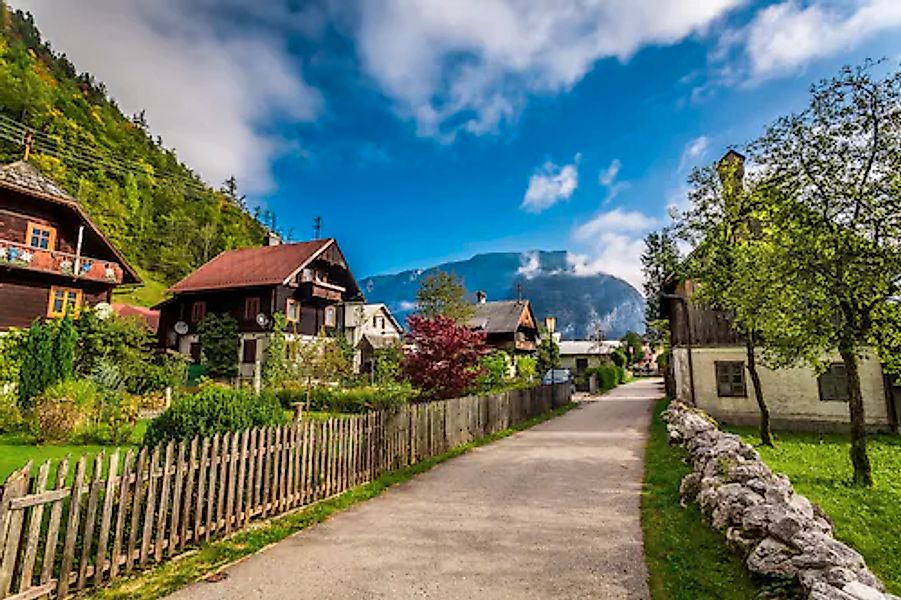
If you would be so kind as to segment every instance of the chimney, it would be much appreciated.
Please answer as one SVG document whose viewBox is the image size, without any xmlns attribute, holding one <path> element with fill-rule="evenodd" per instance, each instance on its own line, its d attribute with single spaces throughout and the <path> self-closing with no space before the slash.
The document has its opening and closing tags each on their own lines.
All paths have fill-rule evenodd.
<svg viewBox="0 0 901 600">
<path fill-rule="evenodd" d="M 731 148 L 717 163 L 716 168 L 721 181 L 724 187 L 736 190 L 740 189 L 744 176 L 744 170 L 745 156 Z"/>
<path fill-rule="evenodd" d="M 273 231 L 268 231 L 266 239 L 266 246 L 277 246 L 282 244 L 282 240 L 279 234 Z"/>
<path fill-rule="evenodd" d="M 546 316 L 544 320 L 546 330 L 550 334 L 555 333 L 556 323 L 556 318 L 553 316 Z"/>
<path fill-rule="evenodd" d="M 479 304 L 485 304 L 487 300 L 487 295 L 484 291 L 480 290 L 476 292 L 477 302 Z"/>
</svg>

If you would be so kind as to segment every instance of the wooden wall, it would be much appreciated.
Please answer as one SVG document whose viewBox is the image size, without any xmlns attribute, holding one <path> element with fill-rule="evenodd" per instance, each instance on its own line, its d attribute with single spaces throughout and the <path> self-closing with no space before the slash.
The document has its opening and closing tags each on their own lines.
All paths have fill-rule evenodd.
<svg viewBox="0 0 901 600">
<path fill-rule="evenodd" d="M 92 305 L 109 300 L 111 287 L 100 283 L 81 281 L 75 281 L 61 277 L 48 277 L 15 268 L 0 267 L 0 330 L 28 327 L 35 318 L 46 316 L 48 307 L 50 290 L 52 285 L 81 289 L 83 293 L 83 305 Z"/>
</svg>

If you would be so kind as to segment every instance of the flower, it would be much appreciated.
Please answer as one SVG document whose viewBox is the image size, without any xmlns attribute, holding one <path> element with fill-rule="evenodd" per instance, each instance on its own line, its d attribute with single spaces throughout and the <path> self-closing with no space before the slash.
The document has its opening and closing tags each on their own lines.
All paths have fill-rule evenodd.
<svg viewBox="0 0 901 600">
<path fill-rule="evenodd" d="M 26 250 L 21 254 L 20 259 L 23 263 L 30 264 L 34 255 L 31 252 Z"/>
</svg>

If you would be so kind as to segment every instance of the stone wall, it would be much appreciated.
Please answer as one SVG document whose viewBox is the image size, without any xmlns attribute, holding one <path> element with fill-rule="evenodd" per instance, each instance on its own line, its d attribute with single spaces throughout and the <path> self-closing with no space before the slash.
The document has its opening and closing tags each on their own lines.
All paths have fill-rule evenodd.
<svg viewBox="0 0 901 600">
<path fill-rule="evenodd" d="M 735 435 L 720 431 L 715 421 L 704 412 L 674 400 L 662 415 L 668 426 L 670 443 L 684 446 L 688 451 L 693 471 L 684 477 L 680 491 L 683 503 L 695 500 L 711 525 L 722 532 L 730 546 L 745 557 L 746 567 L 759 577 L 797 579 L 807 599 L 815 600 L 901 600 L 886 592 L 883 583 L 869 571 L 861 555 L 832 536 L 832 526 L 828 516 L 806 498 L 795 493 L 789 480 L 783 475 L 774 474 L 762 460 L 756 450 Z"/>
</svg>

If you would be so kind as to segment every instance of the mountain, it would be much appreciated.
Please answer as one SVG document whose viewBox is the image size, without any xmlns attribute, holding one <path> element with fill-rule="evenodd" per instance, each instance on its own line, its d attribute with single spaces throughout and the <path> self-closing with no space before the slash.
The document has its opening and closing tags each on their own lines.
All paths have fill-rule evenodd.
<svg viewBox="0 0 901 600">
<path fill-rule="evenodd" d="M 575 272 L 566 251 L 530 251 L 521 253 L 495 253 L 479 254 L 467 260 L 440 264 L 425 270 L 410 270 L 395 274 L 380 275 L 363 278 L 360 283 L 368 302 L 384 302 L 401 319 L 415 309 L 415 296 L 422 278 L 440 271 L 455 274 L 462 279 L 469 295 L 474 299 L 476 290 L 486 292 L 489 300 L 516 299 L 520 285 L 523 297 L 531 300 L 536 316 L 540 321 L 549 314 L 557 317 L 557 328 L 565 339 L 585 339 L 596 333 L 599 326 L 607 339 L 618 338 L 630 330 L 642 332 L 644 299 L 640 293 L 627 282 L 608 274 L 582 275 Z"/>
<path fill-rule="evenodd" d="M 127 118 L 108 95 L 104 85 L 88 73 L 80 72 L 69 60 L 44 41 L 30 14 L 13 10 L 0 0 L 0 162 L 7 163 L 23 158 L 23 140 L 29 132 L 33 139 L 29 162 L 72 194 L 142 276 L 145 288 L 132 292 L 128 300 L 149 304 L 161 299 L 165 287 L 224 250 L 261 244 L 267 230 L 256 215 L 248 213 L 233 184 L 225 192 L 212 189 L 177 158 L 176 153 L 150 134 L 143 112 Z"/>
</svg>

